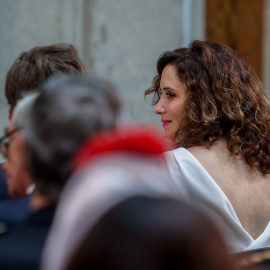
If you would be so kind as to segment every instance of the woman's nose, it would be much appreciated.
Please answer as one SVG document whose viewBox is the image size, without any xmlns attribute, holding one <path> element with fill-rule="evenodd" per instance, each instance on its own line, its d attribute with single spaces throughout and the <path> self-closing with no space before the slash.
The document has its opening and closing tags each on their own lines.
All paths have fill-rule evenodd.
<svg viewBox="0 0 270 270">
<path fill-rule="evenodd" d="M 154 112 L 157 114 L 164 114 L 166 110 L 165 109 L 164 105 L 162 103 L 160 99 L 159 102 L 156 104 Z"/>
</svg>

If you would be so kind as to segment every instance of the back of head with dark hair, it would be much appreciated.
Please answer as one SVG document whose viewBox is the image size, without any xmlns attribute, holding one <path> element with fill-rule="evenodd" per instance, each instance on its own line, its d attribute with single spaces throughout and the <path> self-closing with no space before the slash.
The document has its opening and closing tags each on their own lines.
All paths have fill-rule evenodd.
<svg viewBox="0 0 270 270">
<path fill-rule="evenodd" d="M 21 99 L 24 92 L 28 92 L 38 87 L 52 75 L 60 73 L 68 73 L 73 74 L 86 73 L 86 70 L 78 55 L 76 50 L 73 45 L 64 43 L 49 46 L 35 47 L 28 51 L 22 53 L 15 61 L 8 72 L 6 77 L 5 90 L 5 94 L 9 104 L 14 107 L 19 99 Z"/>
<path fill-rule="evenodd" d="M 106 213 L 89 232 L 76 252 L 68 265 L 67 270 L 81 270 L 85 269 L 108 270 L 157 270 L 190 269 L 194 270 L 205 269 L 209 270 L 224 269 L 224 270 L 239 269 L 234 262 L 234 258 L 230 257 L 226 246 L 219 232 L 216 227 L 208 218 L 198 211 L 179 201 L 172 199 L 150 198 L 139 196 L 127 200 L 117 205 Z"/>
<path fill-rule="evenodd" d="M 71 171 L 71 166 L 72 156 L 82 142 L 94 133 L 103 130 L 115 128 L 120 106 L 119 100 L 115 88 L 107 82 L 100 79 L 78 75 L 64 75 L 57 76 L 49 80 L 39 89 L 41 93 L 35 101 L 30 111 L 23 130 L 27 146 L 27 157 L 29 169 L 33 176 L 36 183 L 36 188 L 41 194 L 57 198 Z"/>
</svg>

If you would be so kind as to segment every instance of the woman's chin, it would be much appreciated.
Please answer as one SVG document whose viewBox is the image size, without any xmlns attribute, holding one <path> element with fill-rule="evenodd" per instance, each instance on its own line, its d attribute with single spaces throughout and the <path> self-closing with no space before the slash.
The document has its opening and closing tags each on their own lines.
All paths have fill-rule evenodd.
<svg viewBox="0 0 270 270">
<path fill-rule="evenodd" d="M 173 139 L 173 134 L 166 132 L 165 132 L 164 136 L 166 139 L 167 140 L 172 141 Z"/>
</svg>

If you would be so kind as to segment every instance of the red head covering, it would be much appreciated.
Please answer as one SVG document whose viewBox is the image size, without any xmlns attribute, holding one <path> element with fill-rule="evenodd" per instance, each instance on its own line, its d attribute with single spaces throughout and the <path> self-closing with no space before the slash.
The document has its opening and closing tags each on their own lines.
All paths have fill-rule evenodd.
<svg viewBox="0 0 270 270">
<path fill-rule="evenodd" d="M 117 152 L 121 151 L 152 155 L 156 155 L 160 156 L 166 149 L 159 132 L 156 130 L 150 129 L 143 126 L 136 126 L 132 127 L 128 127 L 122 128 L 115 130 L 100 132 L 92 136 L 83 143 L 76 153 L 74 158 L 73 167 L 75 170 L 91 160 L 95 156 L 101 154 L 105 154 L 109 152 Z"/>
</svg>

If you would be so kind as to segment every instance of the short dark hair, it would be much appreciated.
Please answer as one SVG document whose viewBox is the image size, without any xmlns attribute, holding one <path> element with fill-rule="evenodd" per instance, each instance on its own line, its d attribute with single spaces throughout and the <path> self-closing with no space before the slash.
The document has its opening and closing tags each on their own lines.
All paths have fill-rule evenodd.
<svg viewBox="0 0 270 270">
<path fill-rule="evenodd" d="M 228 248 L 218 229 L 209 218 L 197 210 L 178 200 L 167 198 L 150 198 L 142 196 L 137 196 L 126 200 L 115 206 L 102 216 L 93 228 L 91 228 L 75 253 L 71 258 L 66 270 L 77 269 L 77 270 L 90 269 L 109 270 L 142 269 L 153 270 L 176 269 L 212 269 L 238 269 L 234 259 L 228 253 Z"/>
<path fill-rule="evenodd" d="M 161 55 L 157 62 L 157 74 L 154 78 L 152 86 L 145 91 L 145 95 L 154 94 L 153 105 L 159 101 L 161 95 L 160 88 L 160 83 L 161 75 L 165 66 L 170 65 L 175 67 L 179 80 L 186 86 L 187 98 L 185 104 L 185 115 L 177 131 L 174 135 L 174 146 L 187 148 L 195 146 L 204 146 L 208 148 L 212 146 L 219 138 L 224 137 L 227 141 L 228 149 L 232 155 L 240 155 L 251 169 L 257 170 L 263 174 L 270 174 L 270 104 L 266 93 L 258 77 L 252 69 L 238 53 L 228 46 L 212 41 L 203 41 L 195 40 L 186 49 L 185 47 L 166 52 Z"/>
<path fill-rule="evenodd" d="M 120 108 L 120 102 L 116 90 L 113 85 L 101 79 L 79 75 L 61 75 L 49 79 L 45 84 L 40 87 L 40 94 L 35 100 L 29 112 L 22 133 L 24 133 L 27 149 L 27 162 L 29 170 L 33 177 L 36 184 L 36 189 L 42 194 L 57 198 L 71 172 L 71 164 L 73 155 L 81 143 L 94 133 L 103 130 L 107 130 L 115 128 Z"/>
<path fill-rule="evenodd" d="M 6 76 L 5 89 L 5 93 L 8 103 L 14 107 L 18 100 L 22 98 L 22 93 L 31 91 L 37 88 L 51 76 L 58 73 L 68 73 L 73 74 L 86 73 L 86 70 L 74 46 L 66 43 L 57 44 L 48 46 L 35 47 L 28 51 L 21 53 L 19 57 L 15 61 L 9 70 Z"/>
</svg>

